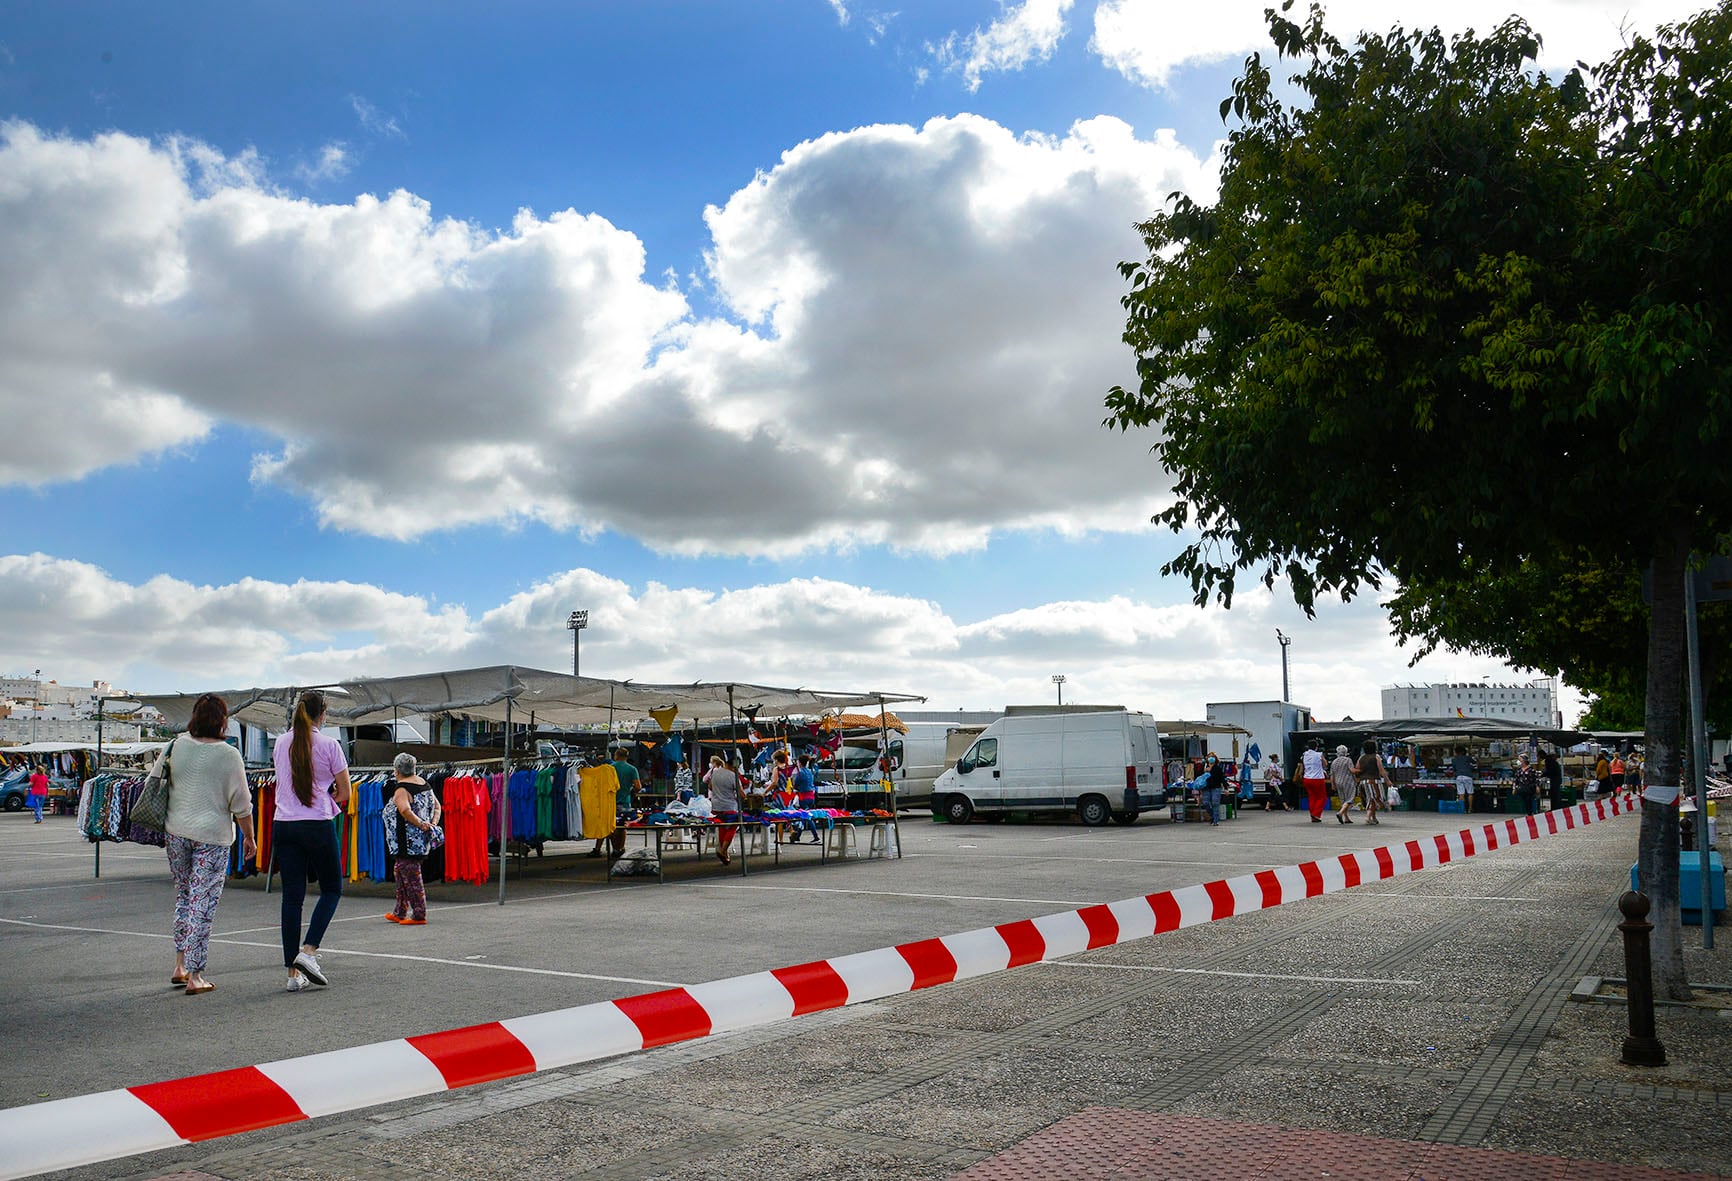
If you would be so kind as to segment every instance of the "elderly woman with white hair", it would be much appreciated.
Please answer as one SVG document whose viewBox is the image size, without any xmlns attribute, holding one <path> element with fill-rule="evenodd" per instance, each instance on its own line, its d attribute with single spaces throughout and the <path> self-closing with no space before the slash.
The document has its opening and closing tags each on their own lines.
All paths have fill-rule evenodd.
<svg viewBox="0 0 1732 1181">
<path fill-rule="evenodd" d="M 394 855 L 393 872 L 397 892 L 394 910 L 385 916 L 387 920 L 404 925 L 424 925 L 426 921 L 426 899 L 422 871 L 423 858 L 443 842 L 443 833 L 439 826 L 442 812 L 437 795 L 418 774 L 415 756 L 405 752 L 397 755 L 393 764 L 395 791 L 384 812 L 387 848 Z"/>
</svg>

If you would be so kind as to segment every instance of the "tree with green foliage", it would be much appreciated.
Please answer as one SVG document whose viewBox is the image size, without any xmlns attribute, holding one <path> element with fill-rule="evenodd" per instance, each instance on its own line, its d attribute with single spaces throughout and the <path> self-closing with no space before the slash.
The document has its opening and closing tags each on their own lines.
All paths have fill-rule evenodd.
<svg viewBox="0 0 1732 1181">
<path fill-rule="evenodd" d="M 1155 520 L 1194 536 L 1164 569 L 1190 577 L 1197 600 L 1230 606 L 1237 578 L 1284 579 L 1307 610 L 1320 594 L 1349 598 L 1387 579 L 1425 585 L 1508 576 L 1532 556 L 1606 544 L 1654 565 L 1654 603 L 1648 626 L 1646 733 L 1651 788 L 1642 812 L 1641 879 L 1654 904 L 1660 994 L 1685 996 L 1678 920 L 1677 815 L 1668 798 L 1680 781 L 1683 570 L 1692 550 L 1716 547 L 1732 527 L 1732 351 L 1726 284 L 1732 201 L 1732 0 L 1637 41 L 1599 68 L 1553 79 L 1537 69 L 1538 37 L 1517 17 L 1484 36 L 1395 29 L 1342 43 L 1315 6 L 1302 23 L 1271 11 L 1268 24 L 1278 57 L 1296 62 L 1299 103 L 1285 102 L 1260 56 L 1251 57 L 1221 111 L 1232 120 L 1216 202 L 1207 206 L 1179 195 L 1141 227 L 1149 257 L 1126 265 L 1127 341 L 1138 354 L 1138 388 L 1108 395 L 1109 425 L 1159 430 L 1153 450 L 1173 479 L 1174 503 Z"/>
<path fill-rule="evenodd" d="M 1596 553 L 1586 547 L 1531 555 L 1505 574 L 1469 574 L 1442 580 L 1415 579 L 1404 582 L 1387 606 L 1398 640 L 1417 644 L 1416 661 L 1441 646 L 1494 657 L 1519 667 L 1557 671 L 1566 682 L 1593 696 L 1591 707 L 1579 724 L 1584 729 L 1638 730 L 1643 724 L 1649 616 L 1641 597 L 1641 572 L 1625 553 Z M 1700 608 L 1702 670 L 1708 721 L 1720 734 L 1732 734 L 1732 603 L 1708 603 Z"/>
</svg>

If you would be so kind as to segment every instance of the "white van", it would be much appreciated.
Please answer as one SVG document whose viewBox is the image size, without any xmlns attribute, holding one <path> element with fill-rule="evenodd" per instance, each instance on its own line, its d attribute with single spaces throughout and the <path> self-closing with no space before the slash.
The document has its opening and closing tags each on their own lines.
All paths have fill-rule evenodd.
<svg viewBox="0 0 1732 1181">
<path fill-rule="evenodd" d="M 932 788 L 934 810 L 953 823 L 965 823 L 978 813 L 1017 811 L 1075 811 L 1085 824 L 1134 823 L 1140 811 L 1165 807 L 1166 797 L 1157 725 L 1149 715 L 1120 710 L 1088 713 L 1014 714 L 992 722 L 974 741 L 955 765 L 938 776 Z"/>
</svg>

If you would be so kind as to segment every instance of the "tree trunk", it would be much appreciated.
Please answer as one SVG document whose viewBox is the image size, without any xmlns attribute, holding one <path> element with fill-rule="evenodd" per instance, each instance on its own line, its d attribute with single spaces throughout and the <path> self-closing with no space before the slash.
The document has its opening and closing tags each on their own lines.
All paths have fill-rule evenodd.
<svg viewBox="0 0 1732 1181">
<path fill-rule="evenodd" d="M 1690 547 L 1688 535 L 1679 529 L 1661 533 L 1654 550 L 1645 713 L 1645 747 L 1646 789 L 1643 796 L 1638 857 L 1639 885 L 1651 902 L 1652 952 L 1655 997 L 1674 1000 L 1691 999 L 1682 954 L 1679 855 L 1680 843 L 1678 801 L 1681 788 L 1682 692 L 1685 676 L 1684 580 Z"/>
</svg>

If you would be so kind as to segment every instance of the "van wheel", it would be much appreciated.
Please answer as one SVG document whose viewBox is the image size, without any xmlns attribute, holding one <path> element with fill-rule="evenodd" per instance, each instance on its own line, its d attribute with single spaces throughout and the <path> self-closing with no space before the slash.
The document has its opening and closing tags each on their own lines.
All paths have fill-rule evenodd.
<svg viewBox="0 0 1732 1181">
<path fill-rule="evenodd" d="M 3 804 L 5 812 L 15 812 L 22 811 L 24 807 L 24 799 L 22 795 L 12 795 L 6 797 Z"/>
<path fill-rule="evenodd" d="M 966 824 L 970 822 L 974 813 L 973 805 L 967 797 L 962 795 L 950 795 L 945 801 L 943 808 L 943 815 L 950 824 Z"/>
<path fill-rule="evenodd" d="M 1078 805 L 1078 816 L 1086 826 L 1097 827 L 1106 825 L 1112 817 L 1112 812 L 1108 801 L 1103 797 L 1096 795 L 1082 797 Z"/>
<path fill-rule="evenodd" d="M 1129 826 L 1134 825 L 1137 821 L 1139 815 L 1128 812 L 1120 812 L 1113 815 L 1113 820 L 1118 824 L 1122 826 Z"/>
</svg>

